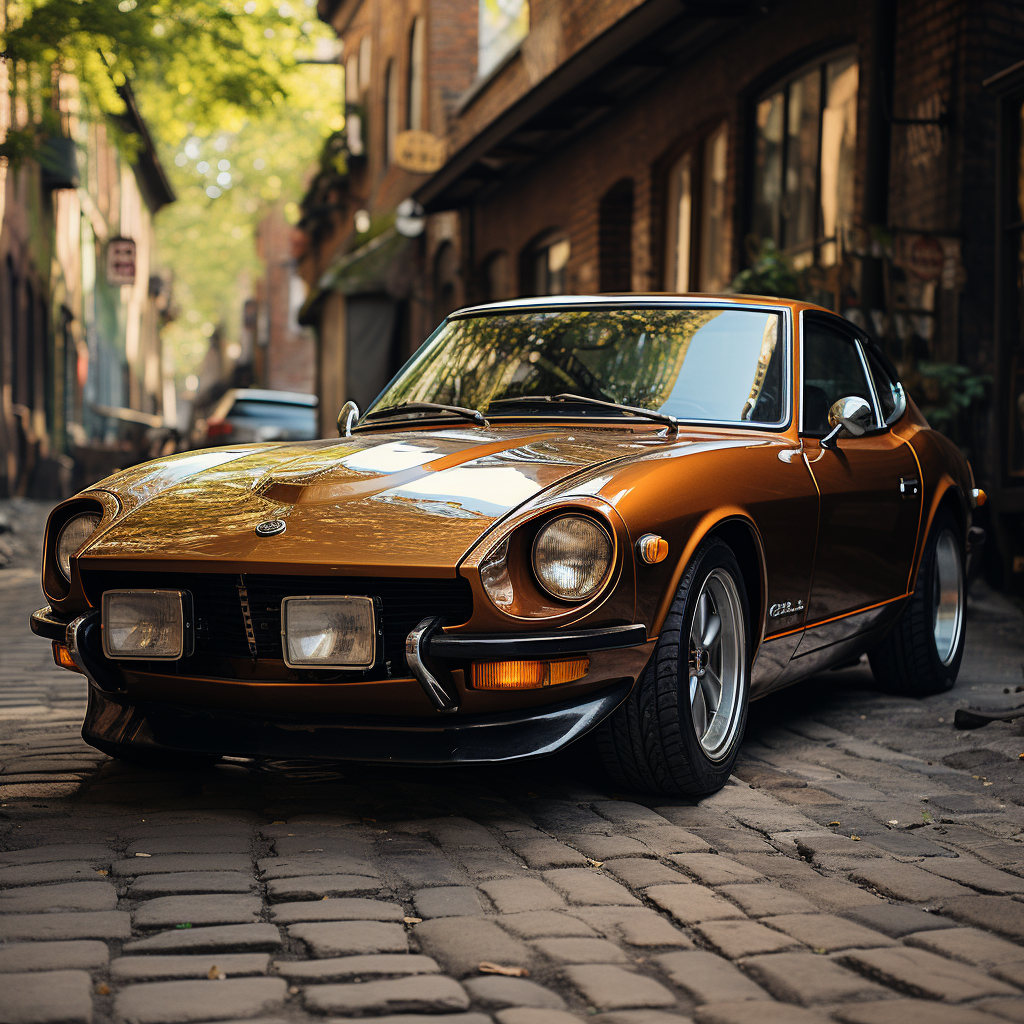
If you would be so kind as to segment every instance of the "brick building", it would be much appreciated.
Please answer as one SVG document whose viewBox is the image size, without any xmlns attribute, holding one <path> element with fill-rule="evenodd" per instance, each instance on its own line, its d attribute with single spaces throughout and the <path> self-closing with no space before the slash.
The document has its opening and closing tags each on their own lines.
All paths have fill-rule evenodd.
<svg viewBox="0 0 1024 1024">
<path fill-rule="evenodd" d="M 531 0 L 449 0 L 445 4 L 413 0 L 321 0 L 320 14 L 340 31 L 348 61 L 361 60 L 363 45 L 373 45 L 376 63 L 360 84 L 366 162 L 342 181 L 338 207 L 365 210 L 373 224 L 389 223 L 396 204 L 411 193 L 427 212 L 424 234 L 388 252 L 383 242 L 369 278 L 400 297 L 406 322 L 401 350 L 418 344 L 453 305 L 519 295 L 630 290 L 706 291 L 786 289 L 841 311 L 880 339 L 930 416 L 968 451 L 980 483 L 992 493 L 989 510 L 1001 555 L 991 569 L 1024 571 L 1024 407 L 1024 364 L 1016 315 L 1005 313 L 1020 296 L 1019 247 L 1000 243 L 1003 262 L 995 275 L 997 178 L 1008 195 L 1020 163 L 997 165 L 997 113 L 1003 101 L 1001 145 L 1007 153 L 1019 144 L 1024 73 L 984 84 L 1024 55 L 1024 7 L 1012 0 L 771 0 Z M 430 176 L 399 171 L 388 163 L 388 126 L 411 123 L 407 100 L 422 95 L 430 131 L 445 138 L 447 160 Z M 310 279 L 326 287 L 315 296 L 323 309 L 333 279 L 328 266 L 353 266 L 368 256 L 342 216 Z M 412 19 L 423 19 L 425 65 L 417 66 L 409 41 Z M 1014 191 L 998 235 L 1022 219 Z M 1006 284 L 997 342 L 996 280 Z M 424 77 L 420 92 L 409 86 L 411 71 Z M 360 373 L 350 344 L 349 380 Z M 972 388 L 984 396 L 964 407 Z"/>
<path fill-rule="evenodd" d="M 129 88 L 118 89 L 126 107 L 116 126 L 87 116 L 73 75 L 60 74 L 52 99 L 61 129 L 45 140 L 38 159 L 26 159 L 14 167 L 0 161 L 0 495 L 62 496 L 144 456 L 147 443 L 160 444 L 144 432 L 176 418 L 173 382 L 165 370 L 160 331 L 168 311 L 169 288 L 153 266 L 154 213 L 175 199 Z M 40 122 L 36 72 L 11 73 L 9 61 L 0 63 L 0 133 Z M 115 145 L 113 128 L 136 138 L 131 160 Z"/>
</svg>

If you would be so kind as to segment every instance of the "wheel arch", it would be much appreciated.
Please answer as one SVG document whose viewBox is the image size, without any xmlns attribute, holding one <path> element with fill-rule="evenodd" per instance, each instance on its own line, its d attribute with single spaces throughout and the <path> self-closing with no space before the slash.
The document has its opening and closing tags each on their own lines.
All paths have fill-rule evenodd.
<svg viewBox="0 0 1024 1024">
<path fill-rule="evenodd" d="M 908 592 L 913 591 L 926 544 L 936 517 L 944 510 L 948 510 L 956 522 L 965 551 L 970 518 L 966 499 L 959 485 L 949 475 L 943 475 L 939 480 L 927 509 L 923 511 L 914 562 L 908 586 Z"/>
<path fill-rule="evenodd" d="M 730 547 L 739 562 L 750 609 L 750 630 L 751 658 L 755 655 L 764 634 L 766 614 L 767 573 L 762 540 L 754 522 L 740 508 L 709 513 L 698 523 L 680 555 L 659 607 L 656 619 L 652 626 L 652 634 L 660 631 L 687 566 L 700 546 L 710 538 L 720 539 Z"/>
</svg>

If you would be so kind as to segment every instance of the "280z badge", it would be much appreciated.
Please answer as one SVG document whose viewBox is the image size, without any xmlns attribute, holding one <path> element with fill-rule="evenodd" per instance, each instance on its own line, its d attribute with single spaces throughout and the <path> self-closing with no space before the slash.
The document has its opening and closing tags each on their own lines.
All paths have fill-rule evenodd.
<svg viewBox="0 0 1024 1024">
<path fill-rule="evenodd" d="M 284 532 L 287 524 L 283 519 L 273 519 L 261 522 L 255 527 L 256 534 L 260 536 L 273 536 Z"/>
<path fill-rule="evenodd" d="M 804 610 L 804 604 L 802 600 L 795 602 L 784 602 L 773 604 L 769 609 L 769 617 L 782 617 L 798 613 Z"/>
</svg>

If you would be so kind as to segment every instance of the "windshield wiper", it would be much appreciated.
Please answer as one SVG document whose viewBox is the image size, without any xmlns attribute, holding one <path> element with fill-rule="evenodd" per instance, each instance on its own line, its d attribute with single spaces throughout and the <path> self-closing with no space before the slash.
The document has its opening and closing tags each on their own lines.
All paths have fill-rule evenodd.
<svg viewBox="0 0 1024 1024">
<path fill-rule="evenodd" d="M 678 433 L 678 421 L 676 417 L 656 411 L 574 394 L 563 393 L 556 395 L 519 396 L 494 400 L 489 403 L 489 408 L 501 405 L 540 403 L 565 403 L 574 402 L 608 408 L 665 423 L 671 427 L 674 433 Z"/>
<path fill-rule="evenodd" d="M 364 419 L 388 416 L 396 414 L 419 412 L 449 412 L 463 417 L 483 426 L 489 426 L 488 422 L 482 413 L 477 410 L 459 406 L 428 402 L 409 402 L 383 409 L 370 411 L 365 415 Z"/>
</svg>

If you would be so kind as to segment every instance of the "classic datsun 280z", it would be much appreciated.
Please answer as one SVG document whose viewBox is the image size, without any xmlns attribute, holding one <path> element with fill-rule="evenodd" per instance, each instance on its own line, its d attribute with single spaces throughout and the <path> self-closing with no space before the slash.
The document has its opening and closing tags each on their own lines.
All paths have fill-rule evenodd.
<svg viewBox="0 0 1024 1024">
<path fill-rule="evenodd" d="M 52 640 L 57 663 L 89 677 L 85 740 L 116 757 L 191 762 L 224 755 L 307 757 L 410 764 L 498 762 L 552 753 L 590 731 L 617 784 L 669 793 L 707 795 L 724 785 L 738 752 L 751 699 L 867 654 L 879 685 L 912 695 L 938 692 L 954 685 L 964 646 L 965 568 L 973 507 L 983 501 L 966 460 L 914 407 L 882 352 L 849 321 L 805 302 L 748 297 L 628 295 L 531 299 L 464 309 L 450 315 L 361 417 L 351 402 L 341 411 L 338 439 L 233 446 L 165 458 L 119 473 L 56 507 L 47 523 L 42 580 L 50 605 L 32 615 L 33 630 Z"/>
</svg>

